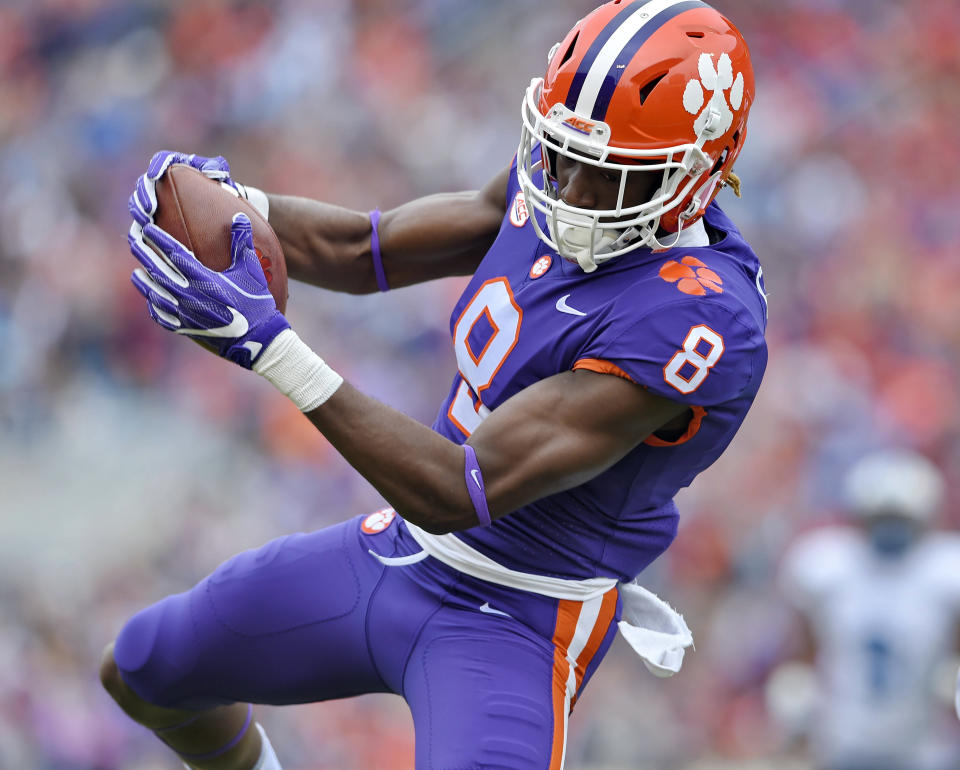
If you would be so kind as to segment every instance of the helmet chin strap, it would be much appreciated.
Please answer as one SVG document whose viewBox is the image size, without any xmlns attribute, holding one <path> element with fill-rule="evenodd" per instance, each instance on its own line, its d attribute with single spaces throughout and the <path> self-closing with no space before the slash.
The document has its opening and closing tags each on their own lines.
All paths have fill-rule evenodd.
<svg viewBox="0 0 960 770">
<path fill-rule="evenodd" d="M 680 218 L 678 230 L 666 244 L 655 235 L 659 219 L 639 227 L 633 226 L 620 230 L 609 227 L 599 228 L 595 226 L 595 218 L 564 210 L 562 220 L 554 211 L 554 216 L 547 216 L 548 229 L 557 247 L 561 257 L 577 263 L 585 273 L 594 272 L 600 264 L 608 260 L 605 255 L 622 250 L 636 241 L 636 247 L 645 246 L 658 249 L 670 249 L 679 243 L 685 222 Z M 558 200 L 556 186 L 549 191 L 554 200 Z M 661 195 L 659 188 L 653 197 Z"/>
<path fill-rule="evenodd" d="M 548 217 L 548 225 L 561 256 L 567 259 L 575 260 L 585 273 L 592 273 L 605 260 L 604 256 L 622 249 L 639 239 L 637 247 L 646 245 L 657 248 L 671 248 L 679 242 L 683 228 L 682 224 L 669 243 L 664 243 L 658 239 L 650 228 L 639 228 L 634 226 L 621 230 L 606 229 L 602 230 L 592 228 L 592 220 L 588 217 L 582 217 L 583 224 L 557 219 L 555 233 L 553 220 Z M 568 219 L 581 218 L 576 215 L 567 214 Z"/>
<path fill-rule="evenodd" d="M 684 223 L 681 221 L 672 241 L 668 243 L 662 241 L 654 235 L 651 237 L 649 245 L 653 248 L 659 249 L 661 250 L 673 248 L 680 242 L 682 232 L 683 232 Z"/>
<path fill-rule="evenodd" d="M 554 220 L 547 220 L 551 230 L 556 230 L 551 234 L 556 243 L 561 256 L 568 259 L 574 259 L 586 273 L 596 271 L 598 264 L 595 257 L 611 251 L 618 240 L 610 232 L 593 228 L 591 220 L 587 217 L 582 217 L 583 224 L 557 219 L 554 227 Z M 569 218 L 581 219 L 581 217 L 567 214 Z"/>
</svg>

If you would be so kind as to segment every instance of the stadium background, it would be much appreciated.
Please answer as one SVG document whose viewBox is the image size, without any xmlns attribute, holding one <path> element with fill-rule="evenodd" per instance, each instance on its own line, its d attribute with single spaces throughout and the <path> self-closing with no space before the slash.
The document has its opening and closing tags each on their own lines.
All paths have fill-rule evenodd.
<svg viewBox="0 0 960 770">
<path fill-rule="evenodd" d="M 287 0 L 272 2 L 70 0 L 5 0 L 0 6 L 0 586 L 0 766 L 46 770 L 170 769 L 176 765 L 146 732 L 126 722 L 95 681 L 99 651 L 133 610 L 193 583 L 223 558 L 281 533 L 318 527 L 379 506 L 379 498 L 268 385 L 155 328 L 128 280 L 126 197 L 154 149 L 171 148 L 227 156 L 238 180 L 360 208 L 389 207 L 419 194 L 476 187 L 509 161 L 519 135 L 519 99 L 530 77 L 542 73 L 547 49 L 593 4 L 587 0 Z M 739 171 L 745 198 L 720 197 L 761 256 L 770 293 L 770 367 L 758 401 L 731 450 L 683 496 L 681 537 L 645 579 L 687 615 L 699 646 L 673 681 L 654 680 L 619 641 L 575 711 L 569 748 L 569 768 L 789 768 L 798 750 L 764 709 L 763 679 L 790 646 L 793 625 L 772 588 L 777 559 L 794 534 L 838 514 L 837 481 L 844 467 L 875 442 L 898 440 L 923 450 L 949 470 L 951 525 L 956 525 L 960 422 L 957 394 L 960 197 L 959 91 L 960 14 L 956 2 L 872 0 L 716 0 L 744 32 L 754 54 L 758 95 Z M 352 298 L 293 284 L 289 316 L 302 335 L 359 388 L 429 422 L 454 370 L 446 317 L 462 283 L 451 280 L 383 296 Z M 287 770 L 412 768 L 412 729 L 401 700 L 383 697 L 262 712 Z"/>
</svg>

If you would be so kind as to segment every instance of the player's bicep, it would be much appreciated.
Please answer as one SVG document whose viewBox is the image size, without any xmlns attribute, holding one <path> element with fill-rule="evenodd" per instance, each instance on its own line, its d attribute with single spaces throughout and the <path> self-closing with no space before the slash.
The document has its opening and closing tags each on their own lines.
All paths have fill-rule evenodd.
<svg viewBox="0 0 960 770">
<path fill-rule="evenodd" d="M 562 373 L 541 381 L 520 392 L 493 411 L 476 429 L 468 442 L 475 448 L 484 477 L 489 507 L 493 517 L 503 515 L 539 498 L 578 486 L 612 466 L 652 433 L 684 412 L 685 406 L 653 394 L 630 381 L 616 376 L 585 371 Z"/>
<path fill-rule="evenodd" d="M 505 211 L 505 202 L 509 168 L 500 173 L 481 189 L 474 191 L 433 195 L 415 200 L 384 213 L 379 228 L 384 265 L 391 287 L 398 287 L 441 277 L 472 274 L 497 237 Z"/>
</svg>

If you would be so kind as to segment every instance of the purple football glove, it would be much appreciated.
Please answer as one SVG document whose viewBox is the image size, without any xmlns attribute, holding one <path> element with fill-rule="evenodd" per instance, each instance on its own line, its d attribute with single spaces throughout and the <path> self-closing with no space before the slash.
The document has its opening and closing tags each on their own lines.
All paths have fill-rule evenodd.
<svg viewBox="0 0 960 770">
<path fill-rule="evenodd" d="M 151 159 L 146 173 L 139 178 L 134 192 L 129 199 L 128 206 L 130 213 L 139 224 L 144 226 L 151 222 L 157 206 L 156 191 L 156 183 L 171 164 L 186 164 L 200 171 L 207 177 L 217 180 L 234 191 L 238 196 L 247 197 L 241 189 L 230 177 L 229 163 L 221 156 L 211 158 L 171 151 L 159 151 Z"/>
<path fill-rule="evenodd" d="M 207 268 L 183 245 L 152 223 L 141 225 L 138 219 L 131 226 L 128 236 L 131 251 L 142 267 L 133 270 L 132 283 L 147 298 L 149 314 L 160 326 L 212 346 L 219 355 L 249 369 L 279 333 L 290 327 L 286 319 L 277 309 L 253 245 L 251 222 L 246 214 L 239 213 L 234 216 L 231 231 L 231 265 L 221 273 Z"/>
</svg>

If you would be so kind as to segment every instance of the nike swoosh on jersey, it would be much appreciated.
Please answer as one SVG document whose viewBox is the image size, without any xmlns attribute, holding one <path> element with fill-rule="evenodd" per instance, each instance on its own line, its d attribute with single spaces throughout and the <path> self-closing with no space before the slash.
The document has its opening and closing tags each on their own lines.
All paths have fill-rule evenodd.
<svg viewBox="0 0 960 770">
<path fill-rule="evenodd" d="M 471 476 L 476 484 L 478 488 L 482 489 L 482 484 L 479 477 L 479 473 L 478 469 L 472 469 L 471 472 Z"/>
<path fill-rule="evenodd" d="M 566 301 L 571 294 L 567 294 L 559 299 L 556 304 L 556 309 L 561 312 L 577 316 L 585 316 L 588 314 L 569 306 Z"/>
<path fill-rule="evenodd" d="M 228 325 L 211 329 L 176 329 L 176 333 L 192 336 L 207 337 L 236 338 L 244 336 L 249 331 L 249 325 L 247 319 L 234 308 L 229 306 L 227 308 L 231 313 L 233 317 L 231 321 Z"/>
<path fill-rule="evenodd" d="M 486 602 L 478 608 L 480 611 L 486 614 L 491 614 L 498 615 L 506 617 L 512 617 L 507 613 L 493 608 Z"/>
</svg>

